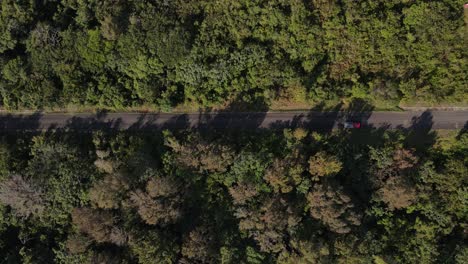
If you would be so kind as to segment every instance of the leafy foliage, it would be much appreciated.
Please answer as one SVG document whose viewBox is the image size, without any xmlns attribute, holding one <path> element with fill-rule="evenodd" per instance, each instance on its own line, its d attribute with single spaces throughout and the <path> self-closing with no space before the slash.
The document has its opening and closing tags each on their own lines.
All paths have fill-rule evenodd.
<svg viewBox="0 0 468 264">
<path fill-rule="evenodd" d="M 40 216 L 44 210 L 44 204 L 42 191 L 37 187 L 33 186 L 25 179 L 21 176 L 17 175 L 13 175 L 12 177 L 5 181 L 0 185 L 0 201 L 4 204 L 10 206 L 15 212 L 19 216 L 24 217 L 28 217 L 32 215 L 36 216 Z"/>
<path fill-rule="evenodd" d="M 145 105 L 167 110 L 178 104 L 196 104 L 202 107 L 226 104 L 240 97 L 244 103 L 253 103 L 264 97 L 268 103 L 275 99 L 318 102 L 326 99 L 359 98 L 395 103 L 402 101 L 422 100 L 430 102 L 466 102 L 467 98 L 465 73 L 467 69 L 465 41 L 466 29 L 461 2 L 452 0 L 419 2 L 405 0 L 379 1 L 268 0 L 133 1 L 62 0 L 42 2 L 3 0 L 0 9 L 0 94 L 2 107 L 12 109 L 24 108 L 63 107 L 70 105 L 121 108 Z"/>
<path fill-rule="evenodd" d="M 0 186 L 0 260 L 9 263 L 34 262 L 47 263 L 445 263 L 463 263 L 466 258 L 466 219 L 468 133 L 464 132 L 443 139 L 434 137 L 415 148 L 408 138 L 437 136 L 433 131 L 364 129 L 333 131 L 325 135 L 303 129 L 275 130 L 237 131 L 233 134 L 213 131 L 182 131 L 149 133 L 107 132 L 101 131 L 90 134 L 49 132 L 38 135 L 23 134 L 2 136 L 2 172 Z"/>
</svg>

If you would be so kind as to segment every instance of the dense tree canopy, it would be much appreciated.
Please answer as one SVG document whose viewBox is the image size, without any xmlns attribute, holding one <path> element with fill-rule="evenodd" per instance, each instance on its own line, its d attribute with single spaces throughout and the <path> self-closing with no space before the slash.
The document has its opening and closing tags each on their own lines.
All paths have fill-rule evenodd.
<svg viewBox="0 0 468 264">
<path fill-rule="evenodd" d="M 150 106 L 160 109 L 168 109 L 182 103 L 204 107 L 218 105 L 238 99 L 244 102 L 254 102 L 260 98 L 268 103 L 277 99 L 320 101 L 354 97 L 395 104 L 401 100 L 432 102 L 467 102 L 468 82 L 466 75 L 468 70 L 466 42 L 468 13 L 463 11 L 463 0 L 422 1 L 410 0 L 369 0 L 363 1 L 303 0 L 176 0 L 172 1 L 152 0 L 66 0 L 46 1 L 24 0 L 2 0 L 0 6 L 0 96 L 1 106 L 8 109 L 79 106 L 123 108 L 137 106 Z"/>
<path fill-rule="evenodd" d="M 169 131 L 139 134 L 124 132 L 58 133 L 3 135 L 0 141 L 0 262 L 11 263 L 459 263 L 467 263 L 466 226 L 467 217 L 468 137 L 466 131 L 441 137 L 429 131 L 368 129 L 330 132 L 326 134 L 299 129 L 240 131 Z M 419 143 L 409 139 L 416 134 L 424 140 Z"/>
<path fill-rule="evenodd" d="M 435 132 L 415 128 L 392 130 L 365 128 L 358 130 L 337 130 L 320 133 L 303 128 L 285 128 L 278 124 L 277 129 L 240 131 L 192 130 L 140 132 L 98 131 L 83 133 L 64 130 L 39 133 L 0 133 L 0 263 L 319 263 L 468 263 L 467 231 L 468 132 L 438 136 Z M 468 11 L 461 0 L 172 0 L 0 0 L 0 109 L 30 109 L 84 107 L 122 109 L 144 107 L 166 110 L 182 105 L 197 106 L 204 109 L 223 106 L 230 110 L 246 109 L 267 110 L 272 102 L 309 103 L 371 101 L 378 104 L 395 105 L 401 102 L 466 103 L 468 98 Z"/>
</svg>

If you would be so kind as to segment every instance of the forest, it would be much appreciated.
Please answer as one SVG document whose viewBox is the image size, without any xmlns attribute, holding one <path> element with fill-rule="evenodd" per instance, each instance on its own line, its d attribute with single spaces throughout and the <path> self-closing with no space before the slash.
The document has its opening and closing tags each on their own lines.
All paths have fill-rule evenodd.
<svg viewBox="0 0 468 264">
<path fill-rule="evenodd" d="M 121 109 L 140 107 L 168 111 L 180 105 L 207 107 L 220 106 L 235 101 L 250 103 L 260 101 L 270 104 L 274 101 L 313 103 L 358 98 L 368 100 L 377 105 L 397 105 L 401 103 L 466 104 L 468 94 L 467 61 L 468 9 L 463 8 L 464 0 L 245 0 L 1 0 L 0 8 L 0 108 L 11 110 L 86 107 Z"/>
<path fill-rule="evenodd" d="M 417 118 L 409 129 L 391 130 L 380 128 L 318 132 L 303 128 L 240 130 L 165 130 L 141 132 L 102 130 L 91 132 L 79 132 L 66 128 L 58 131 L 7 133 L 0 134 L 0 263 L 188 263 L 278 263 L 282 264 L 335 263 L 349 264 L 438 263 L 468 263 L 467 229 L 468 131 L 435 131 L 419 128 Z"/>
<path fill-rule="evenodd" d="M 90 124 L 72 118 L 69 127 L 40 131 L 7 131 L 7 125 L 0 120 L 0 263 L 120 264 L 191 263 L 254 264 L 267 263 L 290 264 L 336 263 L 341 264 L 464 264 L 468 262 L 468 130 L 435 131 L 420 124 L 431 120 L 427 114 L 413 120 L 408 128 L 394 129 L 365 127 L 361 129 L 317 131 L 278 124 L 270 129 L 210 129 L 139 129 L 124 131 L 108 129 L 76 129 Z M 354 101 L 373 106 L 359 111 L 369 112 L 382 106 L 433 104 L 465 105 L 468 101 L 468 8 L 463 8 L 464 0 L 65 0 L 0 0 L 0 110 L 98 109 L 101 116 L 109 110 L 147 109 L 170 112 L 184 106 L 198 107 L 200 112 L 220 109 L 226 112 L 245 109 L 256 110 L 260 120 L 276 101 L 294 105 L 307 105 L 318 111 L 336 110 L 327 107 L 347 103 L 351 112 Z"/>
</svg>

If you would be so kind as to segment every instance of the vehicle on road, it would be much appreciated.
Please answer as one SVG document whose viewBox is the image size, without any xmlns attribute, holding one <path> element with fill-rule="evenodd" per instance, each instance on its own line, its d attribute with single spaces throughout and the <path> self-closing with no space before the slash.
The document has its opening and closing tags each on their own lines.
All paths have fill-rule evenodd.
<svg viewBox="0 0 468 264">
<path fill-rule="evenodd" d="M 357 129 L 361 128 L 361 122 L 355 121 L 347 121 L 343 123 L 343 127 L 346 129 Z"/>
</svg>

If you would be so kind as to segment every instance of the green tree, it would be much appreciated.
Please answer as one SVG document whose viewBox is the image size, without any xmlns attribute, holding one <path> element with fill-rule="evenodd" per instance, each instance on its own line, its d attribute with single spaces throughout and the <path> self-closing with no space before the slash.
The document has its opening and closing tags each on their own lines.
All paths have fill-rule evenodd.
<svg viewBox="0 0 468 264">
<path fill-rule="evenodd" d="M 77 226 L 78 230 L 92 238 L 95 242 L 102 243 L 107 242 L 116 244 L 117 245 L 122 245 L 126 244 L 128 238 L 126 233 L 115 225 L 114 219 L 111 213 L 104 211 L 100 210 L 96 210 L 89 208 L 75 208 L 71 213 L 73 224 Z"/>
<path fill-rule="evenodd" d="M 95 206 L 99 208 L 106 209 L 116 209 L 120 207 L 120 203 L 122 199 L 123 194 L 129 189 L 129 184 L 125 177 L 120 173 L 116 173 L 112 174 L 108 174 L 100 181 L 95 182 L 92 187 L 89 191 L 89 196 L 91 203 Z"/>
<path fill-rule="evenodd" d="M 309 158 L 309 171 L 313 176 L 315 180 L 317 180 L 322 177 L 337 174 L 342 168 L 342 163 L 335 157 L 323 152 L 319 152 Z"/>
<path fill-rule="evenodd" d="M 320 184 L 314 186 L 307 196 L 307 200 L 310 208 L 310 213 L 313 218 L 318 220 L 335 233 L 342 234 L 350 233 L 353 227 L 361 225 L 361 216 L 356 210 L 351 198 L 343 192 L 343 188 L 327 184 Z"/>
<path fill-rule="evenodd" d="M 138 213 L 145 222 L 150 225 L 159 225 L 164 226 L 176 222 L 182 215 L 182 207 L 181 209 L 182 198 L 181 185 L 168 177 L 162 178 L 154 178 L 149 180 L 146 185 L 146 191 L 138 189 L 130 193 L 130 201 L 133 206 L 137 208 Z"/>
</svg>

